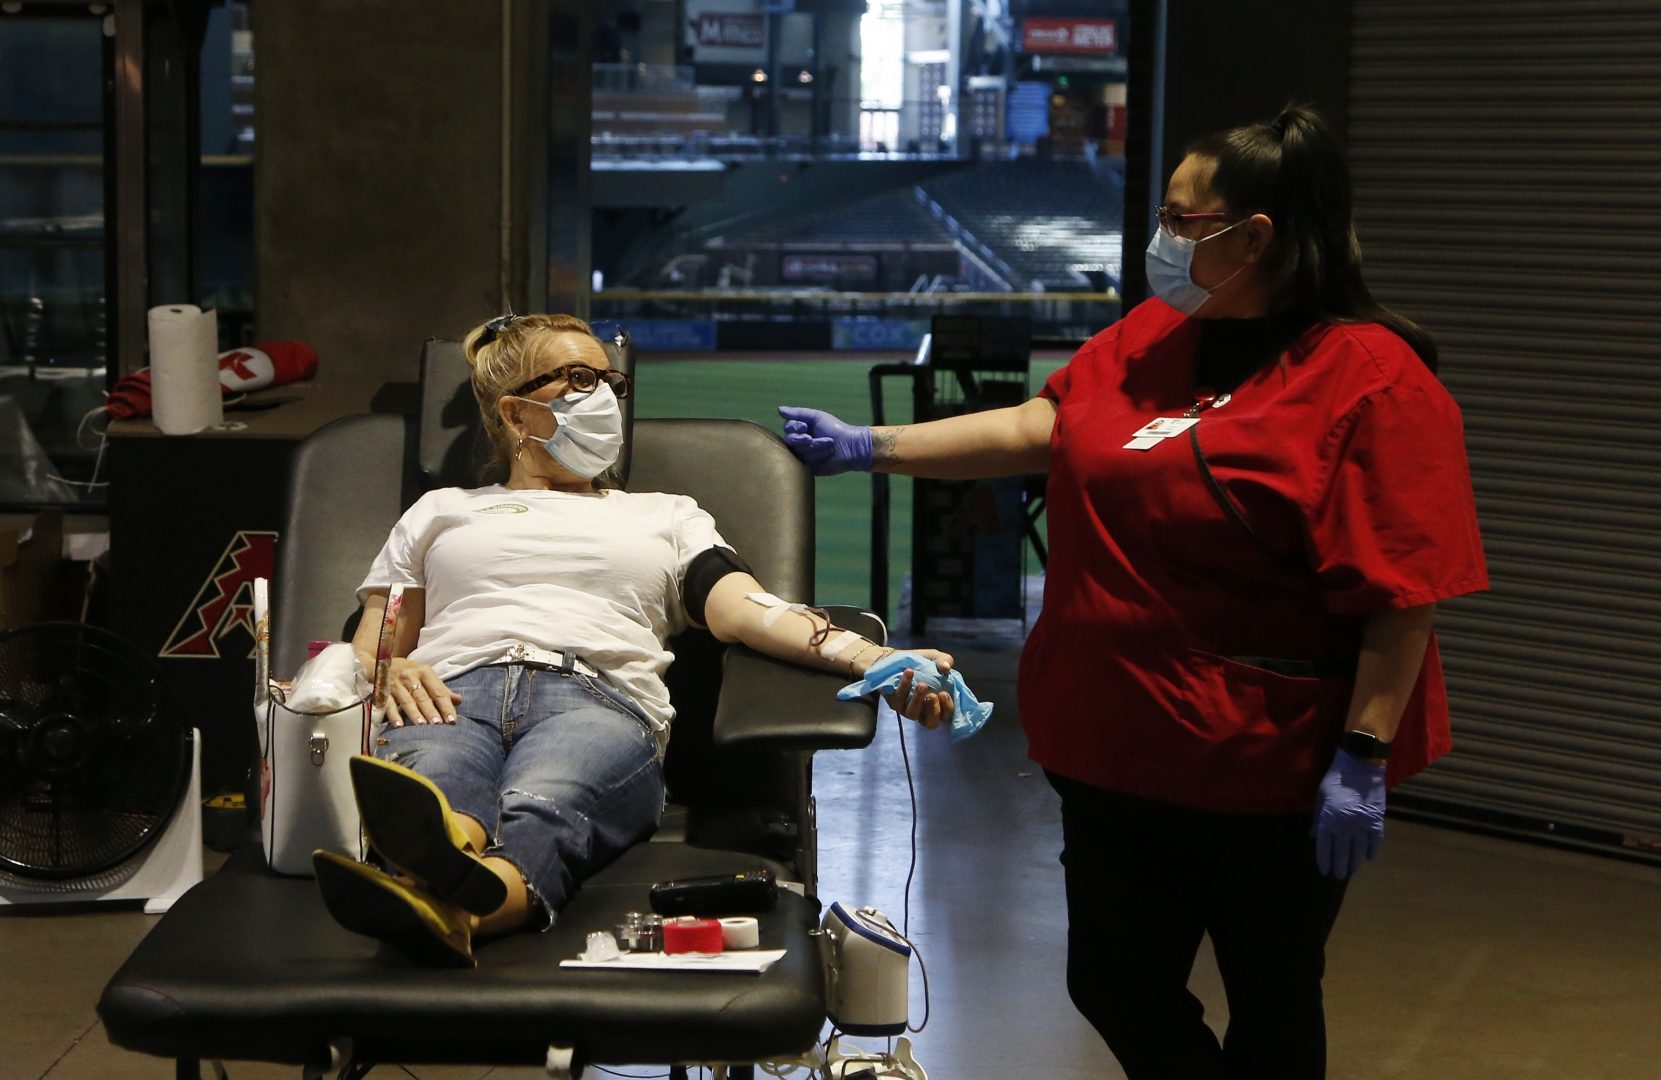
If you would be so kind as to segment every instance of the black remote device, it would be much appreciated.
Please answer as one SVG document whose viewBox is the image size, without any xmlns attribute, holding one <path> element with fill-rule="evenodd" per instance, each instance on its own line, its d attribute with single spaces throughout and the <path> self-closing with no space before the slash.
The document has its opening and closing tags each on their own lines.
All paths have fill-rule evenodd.
<svg viewBox="0 0 1661 1080">
<path fill-rule="evenodd" d="M 776 886 L 773 873 L 766 868 L 736 873 L 670 880 L 654 884 L 650 891 L 650 905 L 653 912 L 666 916 L 690 915 L 697 916 L 721 916 L 764 912 L 772 909 L 776 901 Z"/>
</svg>

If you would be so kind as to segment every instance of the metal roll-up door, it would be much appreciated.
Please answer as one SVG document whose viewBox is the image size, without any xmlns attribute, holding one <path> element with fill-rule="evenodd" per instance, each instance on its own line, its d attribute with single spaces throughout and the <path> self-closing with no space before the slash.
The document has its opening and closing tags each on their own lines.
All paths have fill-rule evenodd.
<svg viewBox="0 0 1661 1080">
<path fill-rule="evenodd" d="M 1630 852 L 1661 853 L 1661 2 L 1554 0 L 1354 0 L 1349 142 L 1367 276 L 1380 300 L 1423 322 L 1442 346 L 1442 378 L 1462 407 L 1493 591 L 1445 604 L 1438 619 L 1454 719 L 1455 752 L 1400 790 L 1402 805 Z"/>
</svg>

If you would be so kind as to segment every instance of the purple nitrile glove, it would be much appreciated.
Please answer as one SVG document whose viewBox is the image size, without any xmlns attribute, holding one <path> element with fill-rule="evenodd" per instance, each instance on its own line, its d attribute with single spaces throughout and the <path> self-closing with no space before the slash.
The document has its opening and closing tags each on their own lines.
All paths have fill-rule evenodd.
<svg viewBox="0 0 1661 1080">
<path fill-rule="evenodd" d="M 1376 857 L 1382 842 L 1386 799 L 1385 766 L 1355 757 L 1340 748 L 1320 784 L 1313 833 L 1315 840 L 1317 865 L 1322 874 L 1342 879 L 1354 877 L 1363 862 Z"/>
<path fill-rule="evenodd" d="M 829 476 L 853 470 L 870 471 L 872 464 L 872 429 L 867 426 L 849 425 L 827 412 L 806 408 L 781 406 L 777 409 L 784 421 L 784 441 L 787 447 L 818 476 Z"/>
</svg>

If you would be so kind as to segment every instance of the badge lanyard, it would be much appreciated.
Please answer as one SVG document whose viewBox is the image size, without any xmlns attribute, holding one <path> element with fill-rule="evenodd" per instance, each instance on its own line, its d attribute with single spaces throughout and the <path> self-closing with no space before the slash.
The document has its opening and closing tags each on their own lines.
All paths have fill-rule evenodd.
<svg viewBox="0 0 1661 1080">
<path fill-rule="evenodd" d="M 1211 494 L 1230 519 L 1267 555 L 1281 565 L 1302 573 L 1309 572 L 1305 563 L 1271 547 L 1252 526 L 1212 472 L 1201 449 L 1196 428 L 1206 410 L 1221 408 L 1233 400 L 1230 393 L 1218 394 L 1208 388 L 1197 388 L 1194 394 L 1194 403 L 1179 417 L 1162 417 L 1151 421 L 1135 433 L 1124 449 L 1146 451 L 1168 439 L 1187 431 L 1199 473 Z"/>
<path fill-rule="evenodd" d="M 1166 439 L 1179 435 L 1198 424 L 1205 410 L 1220 408 L 1229 403 L 1233 397 L 1230 393 L 1217 394 L 1207 388 L 1200 388 L 1195 390 L 1194 403 L 1179 417 L 1159 417 L 1149 422 L 1135 432 L 1122 449 L 1144 451 L 1158 445 Z"/>
</svg>

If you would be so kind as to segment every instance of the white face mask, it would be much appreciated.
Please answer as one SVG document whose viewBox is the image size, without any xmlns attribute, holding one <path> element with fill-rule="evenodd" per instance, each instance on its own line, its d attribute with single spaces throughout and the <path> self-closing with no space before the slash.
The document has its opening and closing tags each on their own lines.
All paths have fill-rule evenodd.
<svg viewBox="0 0 1661 1080">
<path fill-rule="evenodd" d="M 527 398 L 515 399 L 551 411 L 557 425 L 554 435 L 546 439 L 528 433 L 524 438 L 541 443 L 554 460 L 577 476 L 589 479 L 596 477 L 616 461 L 622 449 L 622 414 L 617 398 L 608 383 L 602 382 L 592 391 L 574 392 L 544 403 Z"/>
<path fill-rule="evenodd" d="M 1209 290 L 1194 283 L 1191 276 L 1191 267 L 1196 245 L 1222 235 L 1245 223 L 1241 221 L 1199 240 L 1177 237 L 1161 226 L 1157 226 L 1145 254 L 1145 271 L 1148 284 L 1154 295 L 1185 315 L 1193 315 L 1210 299 L 1216 289 L 1220 288 L 1244 270 L 1245 264 Z"/>
</svg>

